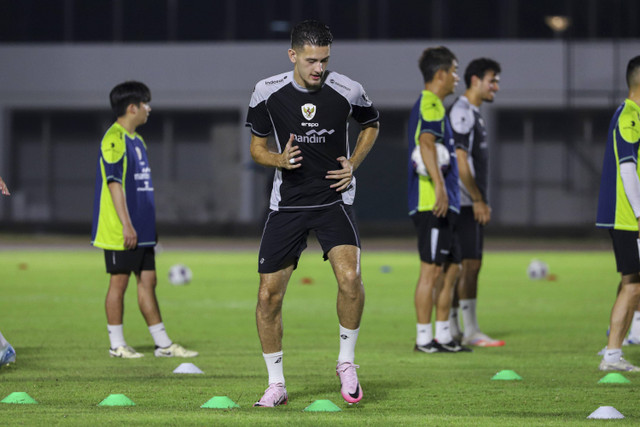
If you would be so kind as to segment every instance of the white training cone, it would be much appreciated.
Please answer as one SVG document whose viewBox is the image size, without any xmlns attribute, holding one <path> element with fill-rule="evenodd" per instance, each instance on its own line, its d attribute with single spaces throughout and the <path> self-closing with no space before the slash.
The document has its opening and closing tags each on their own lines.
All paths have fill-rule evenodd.
<svg viewBox="0 0 640 427">
<path fill-rule="evenodd" d="M 601 406 L 587 417 L 589 419 L 620 419 L 625 418 L 618 410 L 611 406 Z"/>
<path fill-rule="evenodd" d="M 174 373 L 189 374 L 203 374 L 203 371 L 198 368 L 197 366 L 192 363 L 182 363 L 172 372 Z"/>
</svg>

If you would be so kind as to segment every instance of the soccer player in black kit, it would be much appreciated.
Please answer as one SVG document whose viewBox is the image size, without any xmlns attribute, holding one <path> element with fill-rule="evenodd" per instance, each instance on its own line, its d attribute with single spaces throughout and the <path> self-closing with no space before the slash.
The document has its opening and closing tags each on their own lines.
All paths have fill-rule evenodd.
<svg viewBox="0 0 640 427">
<path fill-rule="evenodd" d="M 459 170 L 461 211 L 458 220 L 458 227 L 462 256 L 462 269 L 456 291 L 464 322 L 464 334 L 461 344 L 485 347 L 499 347 L 506 343 L 502 340 L 496 340 L 483 333 L 479 327 L 476 312 L 478 281 L 483 255 L 484 227 L 491 220 L 491 210 L 488 195 L 488 185 L 489 163 L 488 154 L 489 146 L 485 123 L 480 111 L 482 103 L 492 103 L 499 89 L 501 67 L 497 61 L 487 58 L 477 58 L 470 62 L 465 71 L 464 79 L 467 87 L 465 93 L 452 104 L 449 115 L 454 137 Z M 456 308 L 452 308 L 451 331 L 459 331 Z"/>
<path fill-rule="evenodd" d="M 354 354 L 364 303 L 364 291 L 360 268 L 360 239 L 351 206 L 355 197 L 356 181 L 353 173 L 360 165 L 372 147 L 378 135 L 379 115 L 360 84 L 343 75 L 327 70 L 333 36 L 328 27 L 317 21 L 305 21 L 293 27 L 288 55 L 295 68 L 291 71 L 270 77 L 257 83 L 250 102 L 246 125 L 251 128 L 251 155 L 257 164 L 276 168 L 270 202 L 270 211 L 265 224 L 260 246 L 258 271 L 260 278 L 256 318 L 258 332 L 269 377 L 269 386 L 255 406 L 271 407 L 288 403 L 283 372 L 282 336 L 283 332 L 281 309 L 287 284 L 303 250 L 310 230 L 314 231 L 323 250 L 325 259 L 330 261 L 338 283 L 337 307 L 340 349 L 336 371 L 340 379 L 342 396 L 349 404 L 359 402 L 363 395 L 354 364 Z M 348 139 L 348 123 L 350 116 L 362 127 L 354 149 L 351 154 Z M 271 133 L 275 138 L 278 152 L 271 152 L 267 147 L 267 138 Z"/>
</svg>

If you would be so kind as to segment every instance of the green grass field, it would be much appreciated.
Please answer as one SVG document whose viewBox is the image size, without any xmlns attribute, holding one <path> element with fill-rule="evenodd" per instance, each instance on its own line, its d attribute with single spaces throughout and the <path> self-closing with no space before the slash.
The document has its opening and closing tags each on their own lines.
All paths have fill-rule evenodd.
<svg viewBox="0 0 640 427">
<path fill-rule="evenodd" d="M 605 252 L 487 252 L 481 277 L 479 315 L 484 332 L 507 341 L 506 347 L 478 349 L 466 354 L 417 354 L 412 351 L 415 335 L 413 294 L 418 268 L 417 255 L 412 252 L 364 252 L 362 263 L 367 298 L 356 355 L 365 399 L 351 408 L 343 402 L 334 369 L 338 350 L 335 282 L 329 265 L 322 262 L 320 252 L 305 252 L 290 284 L 284 304 L 284 365 L 290 404 L 273 409 L 251 407 L 266 388 L 266 373 L 255 328 L 254 313 L 258 281 L 255 252 L 165 251 L 157 257 L 159 277 L 158 293 L 165 324 L 172 339 L 201 353 L 196 359 L 158 359 L 152 356 L 153 343 L 137 307 L 134 284 L 130 285 L 125 308 L 125 335 L 129 344 L 147 355 L 142 360 L 109 359 L 104 304 L 107 281 L 101 251 L 53 250 L 0 251 L 0 330 L 17 350 L 18 363 L 0 369 L 0 400 L 13 392 L 26 392 L 39 403 L 34 405 L 0 403 L 0 424 L 21 425 L 155 424 L 194 425 L 574 425 L 606 423 L 585 418 L 600 406 L 614 406 L 627 417 L 616 424 L 638 424 L 640 375 L 624 374 L 632 383 L 621 385 L 597 384 L 604 374 L 597 370 L 602 346 L 618 279 L 612 254 Z M 526 265 L 534 257 L 546 260 L 558 281 L 530 281 L 526 275 Z M 189 286 L 170 286 L 165 277 L 170 265 L 181 262 L 190 266 L 195 278 Z M 318 399 L 329 399 L 343 409 L 340 413 L 305 413 L 304 408 Z M 212 396 L 228 396 L 241 407 L 233 410 L 200 409 Z M 132 407 L 97 407 L 109 394 L 123 393 L 137 404 Z M 181 375 L 171 372 L 184 361 L 192 362 L 205 372 L 201 375 Z M 504 369 L 516 370 L 523 381 L 491 381 L 491 376 Z M 627 360 L 640 364 L 640 347 L 625 347 Z M 301 278 L 312 278 L 313 284 L 301 284 Z"/>
</svg>

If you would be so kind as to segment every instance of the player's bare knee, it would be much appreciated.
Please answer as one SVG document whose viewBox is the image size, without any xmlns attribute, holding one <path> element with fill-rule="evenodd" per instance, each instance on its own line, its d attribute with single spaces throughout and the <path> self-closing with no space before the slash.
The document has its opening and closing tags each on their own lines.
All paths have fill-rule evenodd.
<svg viewBox="0 0 640 427">
<path fill-rule="evenodd" d="M 143 290 L 148 292 L 152 292 L 155 291 L 157 284 L 157 280 L 149 280 L 147 281 L 142 281 L 137 285 Z"/>
<path fill-rule="evenodd" d="M 462 266 L 462 270 L 465 278 L 474 278 L 478 276 L 482 264 L 481 260 L 464 260 Z"/>
<path fill-rule="evenodd" d="M 636 305 L 640 299 L 640 283 L 635 283 L 627 284 L 623 286 L 623 287 L 627 294 L 629 298 L 631 298 L 635 303 Z"/>
<path fill-rule="evenodd" d="M 282 306 L 283 294 L 279 292 L 274 292 L 267 288 L 261 288 L 258 293 L 258 309 L 266 313 L 271 312 L 275 312 L 279 310 Z"/>
<path fill-rule="evenodd" d="M 356 302 L 364 299 L 364 288 L 361 283 L 353 286 L 344 286 L 339 288 L 339 298 L 343 301 Z"/>
<path fill-rule="evenodd" d="M 357 289 L 362 286 L 362 281 L 360 273 L 356 269 L 352 269 L 341 272 L 338 278 L 338 282 L 341 289 L 352 290 L 358 292 Z"/>
</svg>

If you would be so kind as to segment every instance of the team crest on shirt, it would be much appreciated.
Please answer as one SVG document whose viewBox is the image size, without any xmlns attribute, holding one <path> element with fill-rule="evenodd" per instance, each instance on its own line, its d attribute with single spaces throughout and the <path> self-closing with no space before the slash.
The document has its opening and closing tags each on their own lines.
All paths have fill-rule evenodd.
<svg viewBox="0 0 640 427">
<path fill-rule="evenodd" d="M 303 115 L 306 120 L 312 120 L 314 117 L 316 113 L 316 107 L 314 104 L 309 103 L 305 104 L 301 107 L 302 113 Z"/>
</svg>

